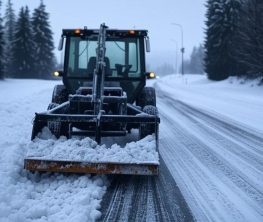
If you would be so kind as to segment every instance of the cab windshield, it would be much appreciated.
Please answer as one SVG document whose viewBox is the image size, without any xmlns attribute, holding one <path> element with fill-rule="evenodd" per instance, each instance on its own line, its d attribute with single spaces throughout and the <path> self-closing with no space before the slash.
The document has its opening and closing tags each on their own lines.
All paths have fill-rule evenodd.
<svg viewBox="0 0 263 222">
<path fill-rule="evenodd" d="M 106 65 L 105 74 L 106 77 L 115 78 L 120 78 L 133 77 L 137 78 L 141 76 L 141 72 L 139 38 L 129 38 L 115 39 L 111 38 L 106 40 L 106 48 L 105 61 Z M 91 37 L 87 39 L 83 39 L 79 37 L 71 37 L 70 40 L 68 65 L 67 74 L 70 77 L 75 77 L 92 78 L 94 70 L 96 66 L 96 58 L 97 38 Z"/>
</svg>

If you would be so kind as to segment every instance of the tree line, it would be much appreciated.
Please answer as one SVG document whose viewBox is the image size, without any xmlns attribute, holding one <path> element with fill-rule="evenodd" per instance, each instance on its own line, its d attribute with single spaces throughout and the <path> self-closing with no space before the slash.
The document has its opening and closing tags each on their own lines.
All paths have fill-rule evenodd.
<svg viewBox="0 0 263 222">
<path fill-rule="evenodd" d="M 189 60 L 188 58 L 184 63 L 184 71 L 185 73 L 198 74 L 204 74 L 204 61 L 203 63 L 204 57 L 204 48 L 202 44 L 198 45 L 200 46 L 195 46 L 192 50 Z M 182 66 L 181 65 L 180 70 L 182 70 Z"/>
<path fill-rule="evenodd" d="M 207 16 L 206 27 L 205 54 L 204 65 L 205 63 L 205 70 L 209 79 L 216 80 L 222 80 L 230 76 L 244 76 L 248 78 L 263 78 L 263 0 L 207 0 L 206 5 L 207 9 L 206 18 Z"/>
<path fill-rule="evenodd" d="M 45 79 L 50 78 L 50 74 L 56 65 L 55 58 L 53 51 L 54 50 L 53 33 L 52 33 L 49 21 L 49 15 L 46 11 L 46 7 L 42 0 L 40 1 L 40 5 L 35 9 L 31 15 L 28 7 L 27 6 L 20 8 L 18 15 L 16 15 L 13 6 L 12 1 L 8 0 L 6 6 L 5 13 L 2 17 L 0 13 L 0 80 L 5 77 L 14 78 L 38 78 Z M 0 10 L 1 12 L 2 1 L 0 0 Z"/>
<path fill-rule="evenodd" d="M 204 56 L 204 48 L 202 44 L 197 45 L 199 46 L 194 46 L 191 53 L 189 58 L 184 60 L 184 73 L 191 74 L 204 74 L 204 62 L 203 64 Z M 157 75 L 165 76 L 165 75 L 181 73 L 182 71 L 182 66 L 180 56 L 176 50 L 176 57 L 174 63 L 176 65 L 171 64 L 171 62 L 166 62 L 156 67 L 155 72 L 159 74 Z M 149 67 L 147 67 L 147 71 L 148 70 L 152 69 Z"/>
</svg>

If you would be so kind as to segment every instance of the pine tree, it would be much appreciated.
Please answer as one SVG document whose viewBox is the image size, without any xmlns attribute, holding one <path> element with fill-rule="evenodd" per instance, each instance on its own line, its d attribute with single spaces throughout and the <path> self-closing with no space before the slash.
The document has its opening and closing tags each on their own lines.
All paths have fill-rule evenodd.
<svg viewBox="0 0 263 222">
<path fill-rule="evenodd" d="M 197 47 L 195 47 L 197 46 L 193 47 L 190 57 L 190 58 L 185 60 L 184 63 L 184 69 L 185 73 L 192 74 L 196 73 L 195 70 L 196 61 L 196 57 Z M 180 70 L 182 70 L 182 65 L 180 65 Z"/>
<path fill-rule="evenodd" d="M 1 12 L 0 14 L 0 79 L 3 79 L 4 77 L 4 34 L 3 30 L 2 21 Z M 1 7 L 2 3 L 1 0 L 0 1 L 0 13 L 1 11 Z"/>
<path fill-rule="evenodd" d="M 200 43 L 198 50 L 199 66 L 198 68 L 200 72 L 197 73 L 200 73 L 204 74 L 204 55 L 205 57 L 204 46 L 201 44 Z"/>
<path fill-rule="evenodd" d="M 185 73 L 198 74 L 203 74 L 204 72 L 204 48 L 202 44 L 201 44 L 197 47 L 195 46 L 192 51 L 190 57 L 190 59 L 186 60 L 185 59 L 184 65 L 185 69 Z"/>
<path fill-rule="evenodd" d="M 14 38 L 15 24 L 15 15 L 12 2 L 10 1 L 12 0 L 8 0 L 6 8 L 6 10 L 4 18 L 5 24 L 4 23 L 5 37 L 5 47 L 4 51 L 5 57 L 5 72 L 7 76 L 11 77 L 10 75 L 12 68 L 12 43 Z"/>
<path fill-rule="evenodd" d="M 190 73 L 201 74 L 205 73 L 204 72 L 203 62 L 204 56 L 204 50 L 202 45 L 201 44 L 197 47 L 194 47 L 190 57 L 190 64 L 189 62 Z"/>
<path fill-rule="evenodd" d="M 206 34 L 205 48 L 206 52 L 205 59 L 205 69 L 207 73 L 209 79 L 216 80 L 220 80 L 224 79 L 228 77 L 225 67 L 224 54 L 225 53 L 222 48 L 223 38 L 223 33 L 225 32 L 224 21 L 224 10 L 222 2 L 224 0 L 208 0 L 207 5 L 207 15 L 206 13 L 207 19 L 206 23 L 207 27 Z"/>
<path fill-rule="evenodd" d="M 19 16 L 17 21 L 15 27 L 14 39 L 12 45 L 13 52 L 12 67 L 12 72 L 14 77 L 19 78 L 35 78 L 35 71 L 34 66 L 35 62 L 34 57 L 34 46 L 32 30 L 30 18 L 29 11 L 28 7 L 22 7 L 19 13 Z"/>
<path fill-rule="evenodd" d="M 53 70 L 55 65 L 55 60 L 53 52 L 54 48 L 52 33 L 49 22 L 49 14 L 46 12 L 46 8 L 43 2 L 44 1 L 41 1 L 40 6 L 34 10 L 34 11 L 32 19 L 32 23 L 34 32 L 33 39 L 34 37 L 35 47 L 35 57 L 37 64 L 37 73 L 39 78 L 50 78 L 50 74 Z"/>
<path fill-rule="evenodd" d="M 236 46 L 234 41 L 234 37 L 237 30 L 238 24 L 240 17 L 240 13 L 242 4 L 241 0 L 208 0 L 207 5 L 208 9 L 207 14 L 207 20 L 206 24 L 207 26 L 205 47 L 206 51 L 205 64 L 205 68 L 209 78 L 213 80 L 221 80 L 226 78 L 230 75 L 235 74 L 239 72 L 236 58 L 232 54 Z"/>
<path fill-rule="evenodd" d="M 229 76 L 230 75 L 238 75 L 242 74 L 243 70 L 240 65 L 239 62 L 239 58 L 235 57 L 234 53 L 236 49 L 242 47 L 242 43 L 238 40 L 237 35 L 238 29 L 238 25 L 240 21 L 241 17 L 241 11 L 243 3 L 243 0 L 225 0 L 224 4 L 225 12 L 225 23 L 226 31 L 224 39 L 225 39 L 225 44 L 224 44 L 226 55 L 228 71 Z"/>
<path fill-rule="evenodd" d="M 250 0 L 245 2 L 243 9 L 243 14 L 241 20 L 239 24 L 239 31 L 238 33 L 239 39 L 242 43 L 240 48 L 236 51 L 236 56 L 240 58 L 240 62 L 246 69 L 249 78 L 254 78 L 263 76 L 263 4 L 262 0 Z"/>
</svg>

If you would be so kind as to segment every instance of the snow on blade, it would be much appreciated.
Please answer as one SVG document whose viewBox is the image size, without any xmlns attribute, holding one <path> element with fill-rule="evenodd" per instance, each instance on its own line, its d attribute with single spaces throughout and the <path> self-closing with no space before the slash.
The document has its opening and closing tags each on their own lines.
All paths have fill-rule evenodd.
<svg viewBox="0 0 263 222">
<path fill-rule="evenodd" d="M 144 163 L 150 163 L 159 164 L 159 158 L 158 154 L 156 150 L 156 143 L 155 138 L 152 134 L 139 141 L 135 142 L 127 143 L 125 147 L 120 147 L 119 145 L 115 144 L 108 148 L 104 145 L 99 145 L 93 140 L 87 137 L 81 140 L 76 138 L 68 139 L 68 141 L 66 137 L 60 137 L 59 139 L 55 139 L 53 135 L 49 132 L 48 128 L 44 128 L 41 134 L 29 144 L 28 149 L 27 157 L 32 158 L 42 159 L 49 160 L 59 160 L 82 161 L 96 163 L 96 162 L 119 163 L 133 163 L 137 164 Z"/>
</svg>

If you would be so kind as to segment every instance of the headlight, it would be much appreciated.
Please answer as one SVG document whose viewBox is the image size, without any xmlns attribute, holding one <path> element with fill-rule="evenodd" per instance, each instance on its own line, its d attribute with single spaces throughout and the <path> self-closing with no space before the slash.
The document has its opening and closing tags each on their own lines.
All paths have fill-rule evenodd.
<svg viewBox="0 0 263 222">
<path fill-rule="evenodd" d="M 152 71 L 149 75 L 150 78 L 155 78 L 155 73 L 153 72 Z"/>
</svg>

